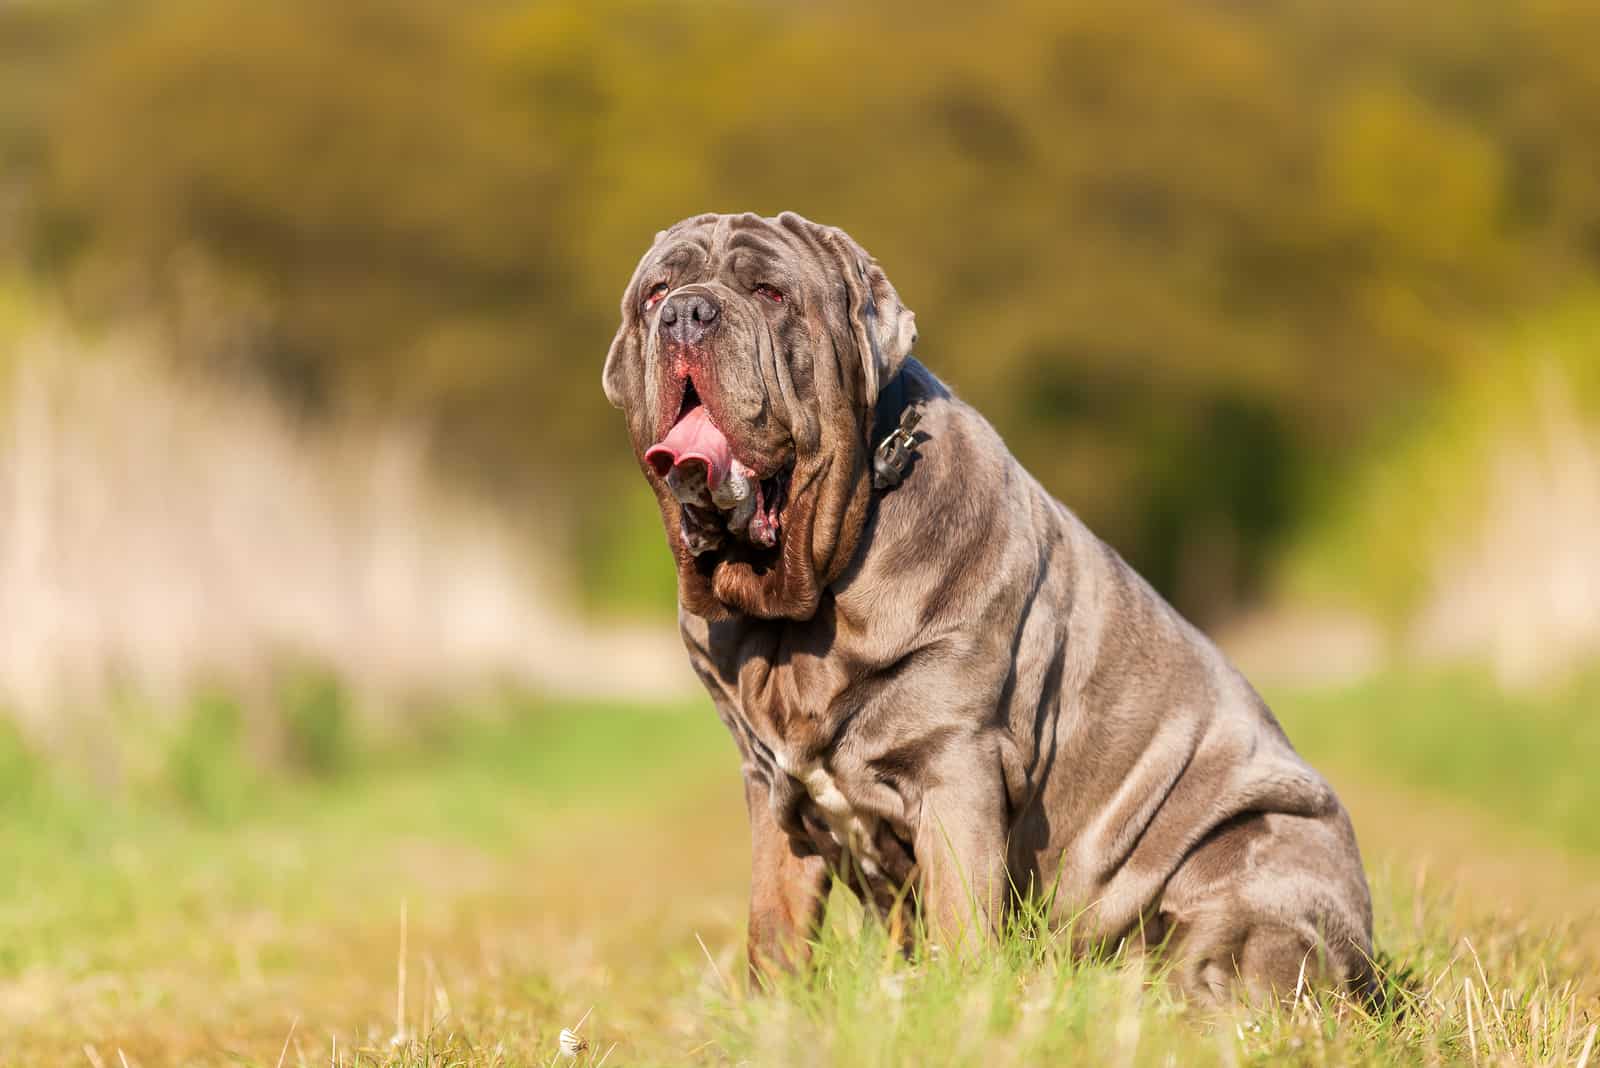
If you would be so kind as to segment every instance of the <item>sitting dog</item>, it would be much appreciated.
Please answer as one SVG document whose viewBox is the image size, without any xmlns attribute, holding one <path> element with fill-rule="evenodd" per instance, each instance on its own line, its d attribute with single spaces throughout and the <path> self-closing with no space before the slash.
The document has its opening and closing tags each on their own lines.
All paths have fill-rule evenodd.
<svg viewBox="0 0 1600 1068">
<path fill-rule="evenodd" d="M 1043 893 L 1082 946 L 1164 947 L 1180 988 L 1200 1000 L 1291 995 L 1301 980 L 1358 988 L 1370 982 L 1371 903 L 1350 819 L 1329 785 L 1298 756 L 1262 699 L 1216 648 L 1018 464 L 993 428 L 912 356 L 916 322 L 877 263 L 844 232 L 788 215 L 697 215 L 658 234 L 622 296 L 622 321 L 602 371 L 606 397 L 624 412 L 636 457 L 657 498 L 677 571 L 682 639 L 741 756 L 753 851 L 748 947 L 753 970 L 802 961 L 835 876 L 885 910 L 907 886 L 929 929 L 944 944 L 980 943 L 991 936 L 1016 894 Z"/>
</svg>

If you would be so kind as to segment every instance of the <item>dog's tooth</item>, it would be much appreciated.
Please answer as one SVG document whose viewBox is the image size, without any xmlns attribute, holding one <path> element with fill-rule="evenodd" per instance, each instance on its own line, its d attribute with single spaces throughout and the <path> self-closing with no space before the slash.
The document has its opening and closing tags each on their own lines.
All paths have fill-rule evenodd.
<svg viewBox="0 0 1600 1068">
<path fill-rule="evenodd" d="M 761 509 L 762 494 L 759 482 L 752 477 L 753 473 L 735 459 L 732 478 L 740 481 L 739 491 L 726 521 L 726 527 L 731 533 L 738 534 L 746 533 L 753 518 Z"/>
<path fill-rule="evenodd" d="M 737 533 L 746 531 L 757 509 L 758 503 L 757 497 L 753 494 L 747 496 L 736 504 L 728 515 L 726 526 L 730 532 Z"/>
<path fill-rule="evenodd" d="M 750 470 L 736 459 L 729 474 L 715 489 L 711 490 L 711 497 L 716 506 L 725 510 L 734 509 L 752 496 L 754 483 Z"/>
</svg>

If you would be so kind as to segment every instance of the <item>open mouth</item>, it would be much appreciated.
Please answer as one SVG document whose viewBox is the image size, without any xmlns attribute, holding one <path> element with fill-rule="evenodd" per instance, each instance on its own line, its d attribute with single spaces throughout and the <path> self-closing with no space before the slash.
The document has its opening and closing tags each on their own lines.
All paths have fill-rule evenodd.
<svg viewBox="0 0 1600 1068">
<path fill-rule="evenodd" d="M 773 549 L 778 543 L 790 472 L 788 466 L 764 479 L 732 454 L 732 447 L 689 381 L 686 387 L 677 419 L 665 437 L 647 450 L 644 457 L 658 477 L 663 479 L 680 505 L 680 526 L 684 544 L 696 558 L 724 547 L 730 537 L 757 549 Z"/>
</svg>

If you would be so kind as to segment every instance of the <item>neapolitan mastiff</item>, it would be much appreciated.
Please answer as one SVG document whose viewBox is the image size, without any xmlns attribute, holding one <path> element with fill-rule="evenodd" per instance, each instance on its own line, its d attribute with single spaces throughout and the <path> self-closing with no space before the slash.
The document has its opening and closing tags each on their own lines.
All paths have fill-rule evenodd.
<svg viewBox="0 0 1600 1068">
<path fill-rule="evenodd" d="M 916 323 L 877 263 L 844 232 L 787 213 L 777 217 L 706 214 L 660 232 L 627 287 L 602 379 L 607 398 L 624 411 L 636 456 L 657 498 L 678 573 L 681 632 L 693 664 L 739 747 L 754 848 L 748 946 L 753 970 L 801 960 L 835 875 L 882 909 L 907 885 L 935 937 L 946 944 L 988 938 L 1016 894 L 1045 893 L 1083 946 L 1165 947 L 1181 989 L 1203 1000 L 1291 993 L 1301 976 L 1356 988 L 1370 981 L 1371 904 L 1350 820 L 1329 785 L 1298 756 L 1263 701 L 1223 655 L 1017 463 L 992 427 L 911 356 Z"/>
</svg>

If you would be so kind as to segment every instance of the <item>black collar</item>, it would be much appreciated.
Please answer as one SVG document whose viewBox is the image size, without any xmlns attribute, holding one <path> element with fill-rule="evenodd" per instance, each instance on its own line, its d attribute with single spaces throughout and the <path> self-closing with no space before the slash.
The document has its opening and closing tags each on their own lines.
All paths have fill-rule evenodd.
<svg viewBox="0 0 1600 1068">
<path fill-rule="evenodd" d="M 914 431 L 921 416 L 919 408 L 908 401 L 904 368 L 881 389 L 877 399 L 871 441 L 876 443 L 873 458 L 873 485 L 875 490 L 888 491 L 900 483 L 909 472 L 916 458 L 915 447 L 918 441 Z"/>
</svg>

